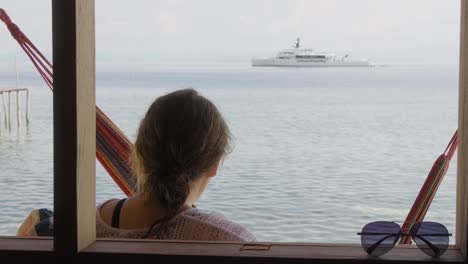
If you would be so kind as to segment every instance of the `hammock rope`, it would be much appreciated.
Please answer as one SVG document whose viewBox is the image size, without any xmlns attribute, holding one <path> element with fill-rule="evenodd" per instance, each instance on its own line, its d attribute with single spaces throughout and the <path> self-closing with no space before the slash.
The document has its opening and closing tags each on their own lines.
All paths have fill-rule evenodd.
<svg viewBox="0 0 468 264">
<path fill-rule="evenodd" d="M 132 143 L 124 134 L 107 116 L 99 107 L 96 107 L 96 157 L 108 173 L 124 193 L 128 196 L 135 194 L 136 187 L 136 183 L 129 164 L 129 157 L 133 147 Z M 12 22 L 5 10 L 0 8 L 0 18 L 6 25 L 11 34 L 29 58 L 49 88 L 53 91 L 53 66 L 20 29 L 17 25 Z"/>
<path fill-rule="evenodd" d="M 108 173 L 127 196 L 135 195 L 136 185 L 129 163 L 129 157 L 133 147 L 132 143 L 114 123 L 96 105 L 96 157 Z M 402 230 L 407 233 L 414 223 L 423 220 L 427 212 L 439 186 L 447 171 L 450 162 L 457 147 L 458 141 L 458 131 L 456 131 L 450 142 L 444 152 L 435 162 L 412 207 L 403 225 Z M 53 90 L 53 66 L 46 58 L 24 34 L 17 25 L 12 22 L 5 11 L 0 8 L 0 18 L 6 25 L 11 34 L 28 56 L 39 73 L 51 90 Z M 404 237 L 399 244 L 409 244 L 412 237 Z"/>
</svg>

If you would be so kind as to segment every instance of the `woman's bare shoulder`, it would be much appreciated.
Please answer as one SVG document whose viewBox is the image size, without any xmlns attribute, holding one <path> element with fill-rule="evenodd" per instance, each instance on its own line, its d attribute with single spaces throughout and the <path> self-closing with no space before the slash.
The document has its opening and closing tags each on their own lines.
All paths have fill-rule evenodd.
<svg viewBox="0 0 468 264">
<path fill-rule="evenodd" d="M 103 221 L 108 224 L 111 224 L 112 217 L 114 209 L 119 200 L 117 199 L 110 199 L 97 206 L 97 212 L 102 220 Z"/>
</svg>

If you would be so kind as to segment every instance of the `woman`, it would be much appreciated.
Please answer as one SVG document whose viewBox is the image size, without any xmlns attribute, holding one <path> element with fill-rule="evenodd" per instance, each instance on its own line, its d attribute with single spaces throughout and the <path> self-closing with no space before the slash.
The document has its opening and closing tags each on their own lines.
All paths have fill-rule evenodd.
<svg viewBox="0 0 468 264">
<path fill-rule="evenodd" d="M 205 189 L 208 183 L 217 173 L 221 160 L 229 152 L 230 136 L 229 129 L 215 105 L 192 89 L 186 89 L 173 92 L 156 99 L 141 122 L 136 141 L 132 159 L 139 188 L 138 194 L 127 199 L 107 201 L 97 208 L 97 237 L 104 237 L 173 239 L 180 240 L 241 241 L 251 241 L 256 238 L 242 226 L 231 221 L 218 213 L 199 210 L 194 205 Z"/>
<path fill-rule="evenodd" d="M 215 241 L 255 241 L 255 236 L 242 226 L 229 220 L 219 213 L 200 210 L 194 206 L 209 182 L 216 175 L 221 162 L 230 149 L 230 132 L 224 120 L 214 104 L 190 88 L 173 92 L 155 99 L 140 124 L 132 158 L 132 163 L 139 189 L 137 194 L 129 198 L 118 200 L 110 200 L 97 207 L 96 216 L 96 228 L 97 238 L 138 238 Z M 18 235 L 51 235 L 53 231 L 53 212 L 41 209 L 33 211 L 18 231 Z"/>
</svg>

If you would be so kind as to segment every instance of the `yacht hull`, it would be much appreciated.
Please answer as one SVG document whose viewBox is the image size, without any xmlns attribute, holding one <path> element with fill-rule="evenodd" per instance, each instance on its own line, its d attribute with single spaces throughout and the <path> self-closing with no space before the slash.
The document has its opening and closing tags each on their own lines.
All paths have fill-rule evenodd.
<svg viewBox="0 0 468 264">
<path fill-rule="evenodd" d="M 278 59 L 272 58 L 274 59 L 252 59 L 252 66 L 257 67 L 372 67 L 373 65 L 368 61 L 341 61 L 337 60 L 331 61 L 306 61 L 290 60 Z"/>
</svg>

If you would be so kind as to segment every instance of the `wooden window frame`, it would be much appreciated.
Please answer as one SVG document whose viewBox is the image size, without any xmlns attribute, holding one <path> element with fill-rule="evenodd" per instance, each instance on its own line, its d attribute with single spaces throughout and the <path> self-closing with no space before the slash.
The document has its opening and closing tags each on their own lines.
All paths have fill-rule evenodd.
<svg viewBox="0 0 468 264">
<path fill-rule="evenodd" d="M 468 159 L 468 110 L 468 0 L 461 0 L 460 66 L 459 99 L 459 135 L 460 139 L 458 151 L 456 222 L 456 246 L 450 247 L 445 255 L 438 259 L 430 258 L 413 246 L 399 246 L 381 258 L 368 257 L 359 245 L 296 243 L 239 243 L 179 241 L 137 240 L 96 240 L 95 227 L 95 35 L 94 0 L 52 0 L 54 79 L 55 88 L 53 96 L 54 108 L 54 189 L 55 233 L 54 238 L 30 238 L 0 237 L 0 255 L 147 255 L 162 260 L 176 261 L 181 260 L 198 260 L 210 263 L 257 263 L 261 262 L 276 263 L 370 263 L 436 263 L 440 262 L 467 263 Z"/>
</svg>

